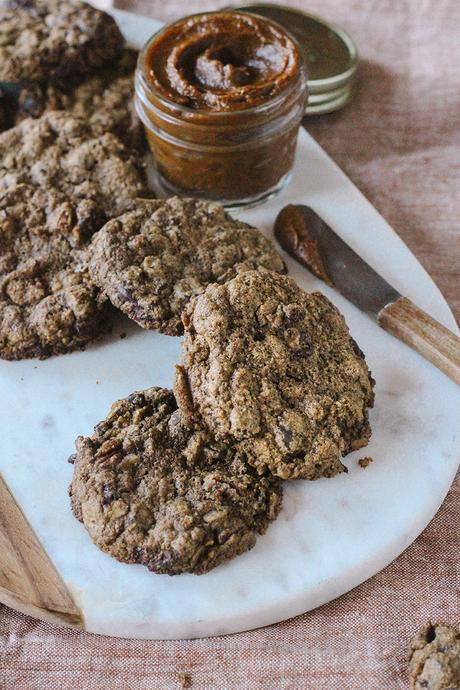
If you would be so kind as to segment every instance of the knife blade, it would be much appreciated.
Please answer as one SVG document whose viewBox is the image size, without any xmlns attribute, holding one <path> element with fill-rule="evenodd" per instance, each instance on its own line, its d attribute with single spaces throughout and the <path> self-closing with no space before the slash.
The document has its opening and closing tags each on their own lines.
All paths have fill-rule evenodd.
<svg viewBox="0 0 460 690">
<path fill-rule="evenodd" d="M 275 236 L 282 247 L 293 257 L 318 277 L 337 290 L 360 309 L 374 317 L 379 325 L 418 352 L 460 385 L 460 338 L 410 301 L 388 283 L 336 234 L 324 220 L 312 209 L 303 205 L 288 205 L 280 211 L 275 222 Z"/>
</svg>

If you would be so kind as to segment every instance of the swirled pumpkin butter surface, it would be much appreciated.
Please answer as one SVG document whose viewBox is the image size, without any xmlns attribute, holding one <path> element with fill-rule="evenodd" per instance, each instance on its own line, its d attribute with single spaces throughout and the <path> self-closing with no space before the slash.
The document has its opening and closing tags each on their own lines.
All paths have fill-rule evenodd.
<svg viewBox="0 0 460 690">
<path fill-rule="evenodd" d="M 296 45 L 284 31 L 273 24 L 251 15 L 226 12 L 193 16 L 174 24 L 160 34 L 152 43 L 145 56 L 146 71 L 152 84 L 162 96 L 177 103 L 197 110 L 230 111 L 258 106 L 270 100 L 284 89 L 297 73 L 300 58 Z"/>
</svg>

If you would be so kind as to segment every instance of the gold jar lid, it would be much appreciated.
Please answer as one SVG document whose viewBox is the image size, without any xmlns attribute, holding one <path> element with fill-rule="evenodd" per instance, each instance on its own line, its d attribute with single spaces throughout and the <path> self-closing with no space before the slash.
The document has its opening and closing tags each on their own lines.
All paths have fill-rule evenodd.
<svg viewBox="0 0 460 690">
<path fill-rule="evenodd" d="M 306 114 L 317 114 L 331 112 L 343 107 L 351 98 L 351 85 L 357 68 L 358 54 L 354 43 L 345 31 L 314 15 L 286 6 L 267 3 L 247 3 L 230 9 L 241 11 L 246 11 L 276 21 L 294 35 L 302 50 L 308 73 L 309 98 L 306 110 Z"/>
</svg>

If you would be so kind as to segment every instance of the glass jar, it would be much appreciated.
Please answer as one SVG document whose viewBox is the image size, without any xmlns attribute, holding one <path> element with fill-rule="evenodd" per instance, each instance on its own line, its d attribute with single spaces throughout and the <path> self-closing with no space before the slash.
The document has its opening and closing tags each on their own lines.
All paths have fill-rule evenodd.
<svg viewBox="0 0 460 690">
<path fill-rule="evenodd" d="M 240 207 L 259 202 L 278 192 L 288 181 L 293 164 L 298 130 L 305 111 L 307 95 L 307 77 L 304 63 L 295 41 L 278 24 L 252 15 L 227 12 L 194 15 L 162 29 L 149 40 L 140 55 L 135 77 L 136 109 L 144 125 L 150 148 L 154 157 L 157 174 L 157 182 L 165 193 L 187 195 L 219 201 L 228 207 Z M 280 89 L 264 87 L 258 103 L 247 107 L 236 100 L 236 107 L 231 103 L 221 110 L 177 102 L 176 95 L 159 88 L 152 79 L 150 69 L 152 52 L 165 42 L 169 32 L 177 32 L 192 22 L 204 22 L 234 21 L 235 17 L 244 24 L 262 22 L 284 37 L 295 50 L 295 62 L 290 63 L 290 73 Z M 214 71 L 216 49 L 212 55 L 211 67 Z M 242 91 L 235 86 L 235 95 Z"/>
</svg>

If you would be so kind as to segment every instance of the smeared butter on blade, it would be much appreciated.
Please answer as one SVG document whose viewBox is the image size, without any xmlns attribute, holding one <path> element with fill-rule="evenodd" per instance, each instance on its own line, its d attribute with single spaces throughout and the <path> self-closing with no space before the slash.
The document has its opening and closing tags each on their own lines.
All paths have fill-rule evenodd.
<svg viewBox="0 0 460 690">
<path fill-rule="evenodd" d="M 398 299 L 401 295 L 376 272 L 357 254 L 309 207 L 302 205 L 287 205 L 279 214 L 275 222 L 275 235 L 278 241 L 285 250 L 318 277 L 336 289 L 360 309 L 377 316 L 384 307 Z"/>
</svg>

